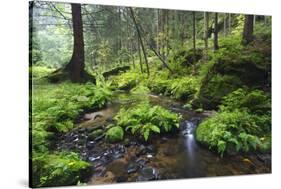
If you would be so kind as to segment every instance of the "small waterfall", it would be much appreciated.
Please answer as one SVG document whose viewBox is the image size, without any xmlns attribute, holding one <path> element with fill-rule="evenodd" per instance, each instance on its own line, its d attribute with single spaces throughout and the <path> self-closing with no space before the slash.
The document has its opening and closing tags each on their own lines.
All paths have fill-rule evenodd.
<svg viewBox="0 0 281 189">
<path fill-rule="evenodd" d="M 196 152 L 197 145 L 195 140 L 194 133 L 196 128 L 196 124 L 192 121 L 185 121 L 183 125 L 182 132 L 183 135 L 185 139 L 185 144 L 184 144 L 186 148 L 187 154 L 187 155 L 191 161 L 195 160 L 196 156 L 195 152 Z"/>
<path fill-rule="evenodd" d="M 185 169 L 185 176 L 187 177 L 191 177 L 198 176 L 202 175 L 200 167 L 200 155 L 197 153 L 200 153 L 198 148 L 199 148 L 196 142 L 194 134 L 199 121 L 199 119 L 193 118 L 194 119 L 184 121 L 182 125 L 182 131 L 181 131 L 183 139 L 184 139 L 183 145 L 185 149 L 185 157 L 187 161 L 186 160 Z"/>
</svg>

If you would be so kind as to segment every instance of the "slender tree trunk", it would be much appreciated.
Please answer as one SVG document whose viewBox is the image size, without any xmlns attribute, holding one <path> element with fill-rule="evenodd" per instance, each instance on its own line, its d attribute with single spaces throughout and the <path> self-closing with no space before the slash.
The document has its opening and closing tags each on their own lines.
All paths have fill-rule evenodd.
<svg viewBox="0 0 281 189">
<path fill-rule="evenodd" d="M 224 13 L 224 37 L 226 37 L 227 33 L 227 15 L 228 14 Z"/>
<path fill-rule="evenodd" d="M 156 48 L 158 52 L 160 52 L 159 43 L 159 9 L 156 10 L 157 18 L 157 22 L 156 29 L 157 27 L 156 32 Z"/>
<path fill-rule="evenodd" d="M 208 12 L 204 12 L 204 35 L 205 51 L 205 60 L 209 59 L 208 58 L 208 37 L 209 21 L 209 14 Z"/>
<path fill-rule="evenodd" d="M 84 66 L 85 68 L 84 59 L 84 47 L 83 30 L 83 26 L 81 12 L 81 5 L 72 3 L 71 5 L 72 13 L 73 30 L 74 42 L 73 52 L 72 57 L 69 63 L 66 67 L 66 68 L 69 72 L 70 76 L 70 79 L 74 82 L 81 82 L 81 80 L 85 75 Z"/>
<path fill-rule="evenodd" d="M 218 42 L 218 13 L 215 13 L 214 24 L 214 51 L 218 50 L 219 47 Z"/>
<path fill-rule="evenodd" d="M 195 15 L 196 17 L 194 10 L 192 13 L 192 20 L 193 20 L 192 24 L 193 24 L 192 30 L 192 34 L 193 38 L 192 36 L 193 42 L 193 60 L 195 63 L 196 59 L 196 25 L 195 21 L 196 23 Z"/>
<path fill-rule="evenodd" d="M 249 44 L 254 39 L 253 32 L 253 28 L 254 30 L 253 24 L 254 16 L 252 15 L 245 15 L 245 19 L 244 24 L 243 34 L 242 43 L 245 45 Z"/>
<path fill-rule="evenodd" d="M 140 41 L 138 37 L 138 51 L 139 57 L 139 61 L 141 72 L 142 74 L 143 72 L 142 61 L 142 57 L 141 52 Z"/>
<path fill-rule="evenodd" d="M 228 18 L 228 32 L 231 33 L 231 13 L 229 13 Z"/>
<path fill-rule="evenodd" d="M 136 29 L 137 31 L 138 36 L 140 43 L 143 53 L 146 65 L 148 77 L 150 75 L 148 63 L 146 52 L 144 46 L 141 35 L 140 30 L 136 21 L 133 9 L 130 7 L 129 8 L 129 9 L 131 13 L 132 18 Z"/>
</svg>

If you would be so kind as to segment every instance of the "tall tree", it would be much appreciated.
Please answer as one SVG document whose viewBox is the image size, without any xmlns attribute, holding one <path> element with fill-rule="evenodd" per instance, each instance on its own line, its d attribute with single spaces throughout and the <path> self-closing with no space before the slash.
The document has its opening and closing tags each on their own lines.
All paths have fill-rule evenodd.
<svg viewBox="0 0 281 189">
<path fill-rule="evenodd" d="M 232 16 L 230 12 L 228 15 L 228 31 L 230 34 L 231 30 L 231 16 Z"/>
<path fill-rule="evenodd" d="M 254 38 L 253 34 L 254 24 L 254 16 L 252 15 L 245 15 L 245 18 L 243 32 L 242 43 L 245 45 L 249 44 Z"/>
<path fill-rule="evenodd" d="M 214 50 L 218 50 L 219 47 L 218 42 L 218 13 L 215 13 L 214 22 L 214 32 L 213 30 L 214 34 Z"/>
<path fill-rule="evenodd" d="M 132 18 L 134 24 L 137 32 L 138 37 L 143 53 L 146 65 L 148 77 L 150 75 L 148 63 L 147 57 L 143 42 L 141 35 L 140 29 L 136 21 L 135 15 L 132 7 L 129 7 L 129 8 Z"/>
<path fill-rule="evenodd" d="M 224 27 L 224 38 L 227 34 L 227 15 L 228 14 L 224 13 L 224 23 L 223 21 Z"/>
<path fill-rule="evenodd" d="M 192 32 L 193 46 L 193 60 L 195 63 L 196 59 L 195 61 L 196 53 L 196 18 L 195 11 L 193 11 L 192 14 L 192 21 L 193 19 L 192 24 Z"/>
<path fill-rule="evenodd" d="M 208 57 L 207 58 L 208 52 L 208 38 L 209 22 L 209 14 L 208 12 L 204 12 L 204 37 L 205 51 L 205 55 L 206 61 Z"/>
<path fill-rule="evenodd" d="M 73 3 L 71 5 L 72 15 L 73 31 L 74 41 L 73 52 L 72 57 L 66 68 L 69 73 L 70 79 L 74 82 L 81 82 L 82 78 L 85 77 L 85 72 L 84 67 L 85 69 L 84 56 L 84 47 L 83 30 L 83 26 L 81 12 L 81 4 L 77 4 Z"/>
</svg>

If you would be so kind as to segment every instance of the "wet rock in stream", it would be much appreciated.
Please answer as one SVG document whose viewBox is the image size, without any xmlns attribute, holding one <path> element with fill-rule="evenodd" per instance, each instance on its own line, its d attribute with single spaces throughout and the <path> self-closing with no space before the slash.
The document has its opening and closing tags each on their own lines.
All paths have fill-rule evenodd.
<svg viewBox="0 0 281 189">
<path fill-rule="evenodd" d="M 137 181 L 147 181 L 156 180 L 157 178 L 157 170 L 155 168 L 151 167 L 145 167 L 141 169 L 140 174 L 137 179 Z"/>
<path fill-rule="evenodd" d="M 137 172 L 139 168 L 139 165 L 137 163 L 133 162 L 134 163 L 130 163 L 128 166 L 127 170 L 128 174 Z"/>
</svg>

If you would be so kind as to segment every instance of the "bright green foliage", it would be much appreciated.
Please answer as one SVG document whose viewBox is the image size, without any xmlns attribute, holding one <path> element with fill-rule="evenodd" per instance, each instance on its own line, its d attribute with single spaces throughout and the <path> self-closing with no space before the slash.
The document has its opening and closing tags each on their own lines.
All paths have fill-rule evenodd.
<svg viewBox="0 0 281 189">
<path fill-rule="evenodd" d="M 147 81 L 147 85 L 150 90 L 155 93 L 159 94 L 163 94 L 169 96 L 173 97 L 172 98 L 185 100 L 191 97 L 198 91 L 199 85 L 196 78 L 194 77 L 187 77 L 169 78 L 167 74 L 164 72 L 160 72 L 160 73 L 151 78 Z"/>
<path fill-rule="evenodd" d="M 57 153 L 49 155 L 43 155 L 36 157 L 32 159 L 32 166 L 33 178 L 32 182 L 33 186 L 41 187 L 46 186 L 53 186 L 70 185 L 74 185 L 78 183 L 83 172 L 84 176 L 87 171 L 87 169 L 90 165 L 86 162 L 82 161 L 77 154 L 73 153 L 65 152 L 60 152 L 62 153 Z"/>
<path fill-rule="evenodd" d="M 223 111 L 231 111 L 235 109 L 243 109 L 256 114 L 263 114 L 270 113 L 271 111 L 271 101 L 269 96 L 264 92 L 260 90 L 253 90 L 249 92 L 245 89 L 240 88 L 225 96 L 223 99 L 222 106 L 221 104 L 220 109 Z"/>
<path fill-rule="evenodd" d="M 150 91 L 151 90 L 147 87 L 143 85 L 138 85 L 132 89 L 131 92 L 133 94 L 143 94 L 144 95 L 149 93 Z"/>
<path fill-rule="evenodd" d="M 83 109 L 93 109 L 100 108 L 105 105 L 107 101 L 111 99 L 111 91 L 107 88 L 99 87 L 89 83 L 83 85 L 67 83 L 61 83 L 63 84 L 40 86 L 38 86 L 33 95 L 32 108 L 33 117 L 34 129 L 41 128 L 48 130 L 55 130 L 61 132 L 65 132 L 73 127 L 72 121 L 76 118 Z"/>
<path fill-rule="evenodd" d="M 36 79 L 41 78 L 46 76 L 55 70 L 53 69 L 51 69 L 46 67 L 40 66 L 32 66 L 34 67 L 30 67 L 30 74 L 33 79 Z"/>
<path fill-rule="evenodd" d="M 114 119 L 117 121 L 117 125 L 121 126 L 127 131 L 131 131 L 132 134 L 137 134 L 143 136 L 145 140 L 148 140 L 151 132 L 157 133 L 164 132 L 169 132 L 179 127 L 179 122 L 180 116 L 165 109 L 159 106 L 152 106 L 147 103 L 141 103 L 135 107 L 125 110 L 126 109 L 121 109 Z"/>
<path fill-rule="evenodd" d="M 269 132 L 271 125 L 271 118 L 266 115 L 261 116 L 250 114 L 248 112 L 241 110 L 235 110 L 231 112 L 219 112 L 214 116 L 202 122 L 198 127 L 196 131 L 196 139 L 200 142 L 207 145 L 211 148 L 217 149 L 222 156 L 226 150 L 230 150 L 234 147 L 236 152 L 242 151 L 246 152 L 250 150 L 254 150 L 259 149 L 262 144 L 262 138 Z"/>
<path fill-rule="evenodd" d="M 117 142 L 123 140 L 124 134 L 123 128 L 119 126 L 116 126 L 109 128 L 106 133 L 106 140 L 110 142 Z"/>
<path fill-rule="evenodd" d="M 185 77 L 181 77 L 183 78 L 178 78 L 171 80 L 170 84 L 168 87 L 168 91 L 170 91 L 171 96 L 177 99 L 187 99 L 191 97 L 193 95 L 198 91 L 198 86 L 199 86 L 196 81 L 196 79 L 189 77 L 191 78 Z"/>
<path fill-rule="evenodd" d="M 147 83 L 148 88 L 153 92 L 159 94 L 165 94 L 167 90 L 167 88 L 169 85 L 169 81 L 166 75 L 162 74 L 160 74 L 157 76 L 149 78 L 148 82 Z"/>
<path fill-rule="evenodd" d="M 141 74 L 137 72 L 132 71 L 130 72 L 126 72 L 122 74 L 116 76 L 112 76 L 110 79 L 112 82 L 112 87 L 115 88 L 123 90 L 128 90 L 136 86 L 143 78 L 142 74 Z"/>
<path fill-rule="evenodd" d="M 61 172 L 59 173 L 60 169 L 55 171 L 54 176 L 50 172 L 58 166 L 63 166 L 68 157 L 64 158 L 63 155 L 55 155 L 49 154 L 48 150 L 50 138 L 54 136 L 55 133 L 60 132 L 66 132 L 72 129 L 74 126 L 73 122 L 84 109 L 95 109 L 100 108 L 106 104 L 111 98 L 111 92 L 107 87 L 97 86 L 90 83 L 84 84 L 78 84 L 66 83 L 54 84 L 38 82 L 38 84 L 33 86 L 32 100 L 31 105 L 31 114 L 32 118 L 31 123 L 32 131 L 31 129 L 32 143 L 32 153 L 33 161 L 36 166 L 32 172 L 39 177 L 34 177 L 35 186 L 55 185 L 54 180 L 58 178 L 62 181 L 61 184 L 69 184 L 73 182 L 77 182 L 78 169 L 85 165 L 81 162 L 75 165 L 75 170 L 72 166 L 68 169 L 74 169 L 74 172 L 70 171 L 69 176 L 67 172 L 64 178 Z M 54 158 L 54 161 L 49 162 L 49 158 Z M 75 159 L 73 155 L 68 158 Z M 75 174 L 75 178 L 71 176 Z M 56 165 L 56 163 L 60 164 L 62 165 Z M 46 171 L 47 175 L 44 175 Z"/>
</svg>

